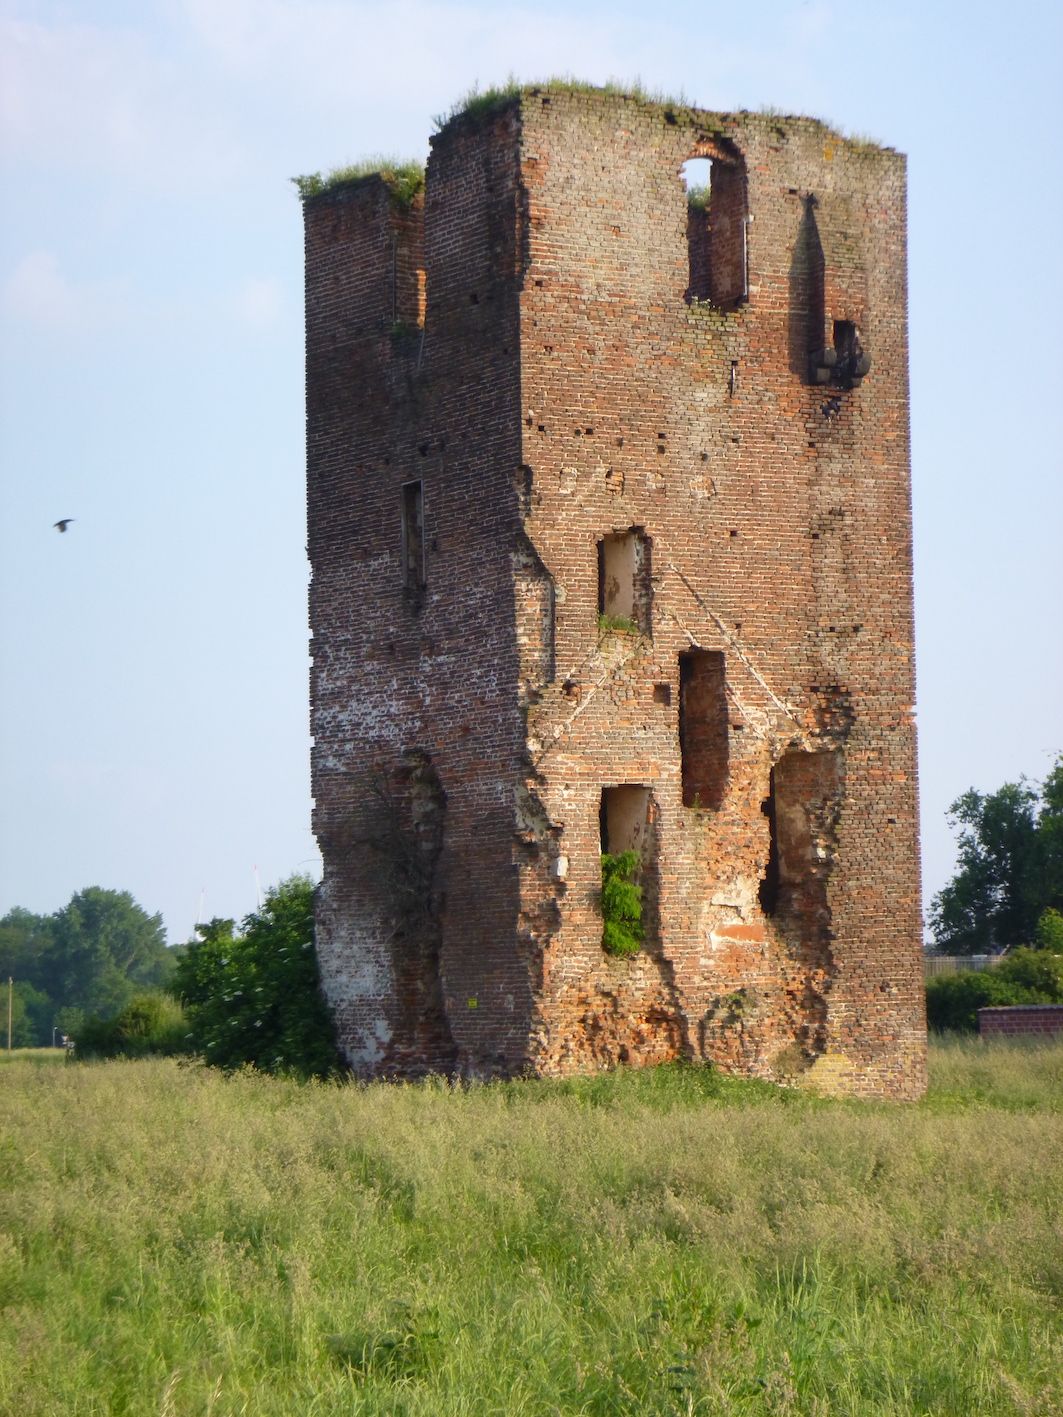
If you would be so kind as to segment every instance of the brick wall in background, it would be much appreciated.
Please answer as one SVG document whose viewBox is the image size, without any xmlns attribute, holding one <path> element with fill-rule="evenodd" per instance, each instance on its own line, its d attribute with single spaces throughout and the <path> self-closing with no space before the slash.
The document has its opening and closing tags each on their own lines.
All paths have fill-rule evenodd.
<svg viewBox="0 0 1063 1417">
<path fill-rule="evenodd" d="M 978 1022 L 979 1034 L 983 1037 L 1049 1037 L 1063 1034 L 1063 1005 L 1017 1005 L 986 1007 L 978 1010 Z"/>
</svg>

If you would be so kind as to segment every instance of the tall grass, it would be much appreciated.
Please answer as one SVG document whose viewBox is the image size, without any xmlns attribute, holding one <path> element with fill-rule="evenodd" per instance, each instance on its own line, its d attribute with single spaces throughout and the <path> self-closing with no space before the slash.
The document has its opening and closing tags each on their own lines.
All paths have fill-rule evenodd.
<svg viewBox="0 0 1063 1417">
<path fill-rule="evenodd" d="M 1062 1044 L 1035 1050 L 965 1044 L 934 1047 L 931 1097 L 921 1106 L 828 1102 L 691 1068 L 478 1088 L 304 1085 L 246 1074 L 229 1077 L 163 1060 L 40 1068 L 14 1060 L 2 1075 L 0 1153 L 0 1412 L 62 1414 L 440 1415 L 643 1414 L 1053 1414 L 1063 1410 L 1063 1295 Z"/>
</svg>

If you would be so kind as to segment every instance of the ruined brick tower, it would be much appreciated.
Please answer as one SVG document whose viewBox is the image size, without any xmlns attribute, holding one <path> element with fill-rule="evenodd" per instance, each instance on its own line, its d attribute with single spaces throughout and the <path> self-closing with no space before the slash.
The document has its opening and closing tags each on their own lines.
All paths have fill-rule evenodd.
<svg viewBox="0 0 1063 1417">
<path fill-rule="evenodd" d="M 424 191 L 410 200 L 383 175 L 337 185 L 305 200 L 309 519 L 315 827 L 325 864 L 318 909 L 319 964 L 348 1060 L 363 1075 L 558 1073 L 690 1056 L 742 1073 L 867 1094 L 914 1097 L 924 1089 L 925 1054 L 918 896 L 907 383 L 904 158 L 890 150 L 845 140 L 815 120 L 709 113 L 596 91 L 536 88 L 453 119 L 434 137 Z M 603 949 L 601 852 L 636 851 L 644 936 L 638 953 L 616 958 Z M 689 159 L 711 160 L 710 198 L 689 206 L 681 171 Z"/>
</svg>

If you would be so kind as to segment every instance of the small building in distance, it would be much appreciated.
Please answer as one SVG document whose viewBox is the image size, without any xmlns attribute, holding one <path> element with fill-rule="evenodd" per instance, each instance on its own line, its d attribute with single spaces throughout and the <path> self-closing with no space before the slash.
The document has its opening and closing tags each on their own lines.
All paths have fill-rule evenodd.
<svg viewBox="0 0 1063 1417">
<path fill-rule="evenodd" d="M 913 1098 L 926 1086 L 916 811 L 904 157 L 802 118 L 714 113 L 576 85 L 532 87 L 474 103 L 433 137 L 424 187 L 389 171 L 304 192 L 314 827 L 325 860 L 316 934 L 322 977 L 348 1061 L 361 1076 L 558 1074 L 684 1058 L 709 1060 L 732 1072 L 866 1095 Z M 603 943 L 603 852 L 630 914 Z"/>
</svg>

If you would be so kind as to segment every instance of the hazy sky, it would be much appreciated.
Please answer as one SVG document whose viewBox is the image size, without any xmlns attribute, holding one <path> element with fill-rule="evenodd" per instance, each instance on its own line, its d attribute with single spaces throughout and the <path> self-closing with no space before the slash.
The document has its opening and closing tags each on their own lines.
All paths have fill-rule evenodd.
<svg viewBox="0 0 1063 1417">
<path fill-rule="evenodd" d="M 707 107 L 805 111 L 909 153 L 911 353 L 920 751 L 926 895 L 945 883 L 954 860 L 944 809 L 962 790 L 1044 773 L 1063 742 L 1063 360 L 1060 353 L 1063 175 L 1063 8 L 1051 3 L 912 2 L 576 3 L 308 0 L 1 0 L 4 217 L 0 225 L 2 400 L 0 904 L 50 912 L 87 884 L 126 889 L 166 920 L 171 940 L 186 938 L 198 913 L 241 916 L 256 905 L 255 867 L 264 885 L 319 862 L 309 824 L 301 211 L 288 177 L 380 152 L 424 156 L 433 120 L 472 85 L 569 72 L 596 81 L 634 78 Z M 64 536 L 51 523 L 77 518 Z"/>
</svg>

